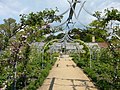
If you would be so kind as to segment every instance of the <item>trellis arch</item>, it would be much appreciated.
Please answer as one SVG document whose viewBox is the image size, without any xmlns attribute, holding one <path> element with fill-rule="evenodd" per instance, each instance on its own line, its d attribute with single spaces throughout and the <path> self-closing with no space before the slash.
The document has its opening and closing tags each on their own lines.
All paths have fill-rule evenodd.
<svg viewBox="0 0 120 90">
<path fill-rule="evenodd" d="M 88 51 L 89 56 L 89 60 L 90 58 L 89 63 L 90 69 L 92 67 L 91 64 L 91 50 L 89 46 L 83 41 L 78 39 L 74 39 L 74 42 L 80 42 L 78 43 L 84 45 L 86 51 L 86 55 Z"/>
<path fill-rule="evenodd" d="M 91 69 L 91 50 L 89 46 L 83 41 L 78 39 L 72 39 L 74 40 L 70 42 L 73 43 L 77 43 L 78 41 L 79 45 L 83 45 L 84 47 L 85 52 L 86 50 L 86 54 L 90 55 L 89 56 L 89 65 Z M 55 42 L 58 42 L 62 39 L 56 39 L 52 40 L 48 42 L 43 46 L 42 55 L 42 62 L 44 59 L 44 53 L 49 49 L 49 45 L 51 45 Z M 77 46 L 76 45 L 76 47 L 77 47 Z"/>
</svg>

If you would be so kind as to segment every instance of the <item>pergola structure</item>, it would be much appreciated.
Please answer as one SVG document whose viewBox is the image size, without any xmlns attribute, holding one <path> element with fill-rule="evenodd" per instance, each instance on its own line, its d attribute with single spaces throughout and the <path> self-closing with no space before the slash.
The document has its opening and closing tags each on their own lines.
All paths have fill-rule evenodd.
<svg viewBox="0 0 120 90">
<path fill-rule="evenodd" d="M 43 46 L 42 50 L 41 48 L 42 56 L 42 60 L 44 60 L 44 57 L 43 56 L 46 51 L 49 51 L 46 49 L 50 49 L 49 52 L 52 53 L 56 51 L 56 47 L 58 48 L 58 52 L 62 52 L 61 51 L 65 54 L 69 53 L 66 51 L 70 48 L 69 46 L 70 44 L 74 46 L 72 47 L 74 50 L 75 48 L 78 53 L 82 53 L 89 52 L 90 60 L 90 68 L 91 66 L 91 60 L 93 52 L 91 51 L 96 51 L 96 53 L 99 49 L 99 48 L 96 43 L 96 46 L 95 44 L 93 45 L 89 43 L 85 43 L 84 41 L 79 40 L 75 40 L 70 37 L 68 33 L 73 29 L 69 26 L 72 25 L 73 25 L 74 28 L 74 26 L 73 17 L 74 16 L 77 22 L 85 27 L 89 28 L 88 27 L 88 26 L 83 25 L 78 19 L 79 16 L 82 9 L 84 10 L 89 14 L 93 16 L 92 14 L 91 14 L 83 7 L 85 3 L 85 0 L 84 2 L 77 0 L 72 0 L 72 2 L 71 2 L 68 0 L 69 5 L 70 3 L 70 8 L 66 10 L 66 11 L 59 15 L 60 16 L 61 16 L 67 13 L 68 11 L 69 13 L 69 15 L 65 22 L 64 22 L 59 25 L 54 27 L 56 29 L 57 29 L 62 26 L 65 25 L 66 25 L 65 32 L 65 34 L 63 38 L 61 39 L 55 39 L 48 42 L 44 45 Z M 77 15 L 75 11 L 76 7 L 76 4 L 81 4 L 78 14 Z M 86 47 L 88 51 L 83 50 L 84 47 Z M 113 36 L 117 37 L 119 40 L 119 37 L 115 35 Z M 94 27 L 89 27 L 92 28 L 96 28 Z M 58 46 L 60 47 L 57 47 Z"/>
<path fill-rule="evenodd" d="M 68 49 L 68 45 L 72 44 L 73 45 L 73 49 L 76 49 L 77 53 L 85 53 L 89 53 L 90 59 L 89 57 L 90 61 L 90 64 L 89 64 L 91 68 L 91 49 L 84 41 L 72 39 L 69 35 L 68 33 L 73 29 L 70 29 L 70 24 L 74 26 L 75 23 L 73 23 L 73 16 L 74 16 L 78 23 L 79 23 L 83 25 L 83 24 L 79 22 L 81 21 L 78 21 L 78 18 L 83 7 L 85 3 L 85 2 L 86 1 L 82 2 L 78 0 L 72 0 L 72 2 L 71 2 L 68 0 L 67 0 L 70 5 L 70 8 L 58 16 L 61 16 L 67 13 L 68 11 L 69 13 L 69 15 L 66 21 L 57 26 L 53 27 L 56 29 L 57 29 L 62 26 L 65 25 L 66 25 L 65 34 L 63 38 L 61 39 L 55 39 L 48 42 L 44 45 L 43 46 L 42 50 L 41 48 L 42 56 L 42 62 L 44 59 L 44 53 L 49 50 L 46 49 L 51 49 L 48 51 L 52 54 L 56 49 L 56 44 L 59 43 L 59 49 L 58 51 L 63 53 L 65 54 L 69 53 L 66 51 L 71 48 L 69 47 Z M 81 6 L 79 10 L 78 14 L 75 13 L 76 5 L 77 4 L 81 4 Z M 86 48 L 85 50 L 83 49 Z M 80 55 L 79 57 L 80 60 Z M 77 54 L 79 55 L 81 54 Z"/>
<path fill-rule="evenodd" d="M 70 44 L 73 45 L 73 48 L 76 49 L 77 52 L 75 53 L 78 53 L 79 57 L 80 60 L 80 53 L 89 53 L 89 58 L 90 56 L 89 60 L 90 58 L 90 68 L 91 66 L 91 50 L 89 46 L 83 41 L 77 39 L 73 39 L 69 36 L 68 32 L 71 30 L 67 30 L 69 31 L 66 31 L 64 37 L 61 39 L 54 39 L 50 41 L 43 46 L 42 53 L 42 62 L 44 59 L 44 53 L 48 51 L 52 54 L 54 51 L 55 53 L 56 48 L 56 44 L 59 44 L 59 48 L 58 52 L 60 53 L 61 52 L 64 54 L 68 54 L 67 50 L 71 48 L 70 47 L 68 48 L 69 43 Z"/>
</svg>

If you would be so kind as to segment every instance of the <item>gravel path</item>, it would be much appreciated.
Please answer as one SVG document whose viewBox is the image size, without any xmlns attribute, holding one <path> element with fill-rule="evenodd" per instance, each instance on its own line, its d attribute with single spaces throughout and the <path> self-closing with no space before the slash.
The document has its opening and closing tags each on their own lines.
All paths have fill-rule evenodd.
<svg viewBox="0 0 120 90">
<path fill-rule="evenodd" d="M 58 58 L 58 59 L 50 72 L 48 76 L 41 87 L 37 90 L 98 90 L 93 84 L 90 80 L 83 72 L 80 68 L 76 66 L 76 65 L 71 59 L 68 55 L 63 55 L 63 57 L 62 58 Z"/>
</svg>

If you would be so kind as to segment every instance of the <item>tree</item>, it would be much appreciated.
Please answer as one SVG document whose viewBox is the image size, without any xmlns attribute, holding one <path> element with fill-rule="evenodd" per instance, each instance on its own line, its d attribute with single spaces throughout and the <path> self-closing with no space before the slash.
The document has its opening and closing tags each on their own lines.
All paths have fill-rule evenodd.
<svg viewBox="0 0 120 90">
<path fill-rule="evenodd" d="M 91 35 L 95 36 L 96 40 L 96 42 L 104 42 L 106 38 L 108 35 L 106 30 L 105 30 L 103 25 L 102 24 L 103 21 L 95 20 L 93 21 L 88 25 L 92 27 L 88 29 L 88 31 Z"/>
<path fill-rule="evenodd" d="M 79 29 L 75 28 L 73 29 L 69 32 L 69 35 L 74 39 L 80 39 L 80 35 L 81 31 Z"/>
<path fill-rule="evenodd" d="M 61 33 L 57 35 L 56 38 L 58 39 L 62 39 L 64 37 L 65 33 Z"/>
<path fill-rule="evenodd" d="M 19 24 L 17 24 L 15 19 L 9 18 L 8 19 L 4 19 L 4 24 L 1 24 L 0 27 L 0 34 L 1 38 L 0 36 L 1 41 L 1 45 L 2 45 L 0 48 L 3 49 L 4 49 L 8 46 L 9 40 L 9 39 L 15 35 L 18 31 L 19 27 Z"/>
<path fill-rule="evenodd" d="M 31 49 L 31 45 L 33 42 L 42 41 L 45 35 L 50 33 L 50 26 L 49 24 L 54 22 L 55 21 L 61 21 L 62 16 L 59 16 L 55 15 L 56 11 L 57 10 L 47 10 L 48 9 L 35 13 L 33 13 L 33 12 L 27 15 L 28 14 L 19 15 L 21 16 L 21 20 L 19 24 L 16 23 L 16 20 L 12 19 L 13 18 L 5 19 L 4 21 L 5 23 L 0 25 L 0 40 L 2 40 L 1 44 L 0 42 L 0 47 L 4 52 L 8 52 L 8 54 L 3 53 L 3 54 L 4 55 L 0 54 L 0 58 L 2 55 L 2 58 L 0 60 L 1 67 L 3 67 L 1 71 L 3 71 L 7 66 L 11 66 L 7 68 L 10 69 L 8 70 L 13 69 L 13 72 L 7 72 L 13 76 L 13 80 L 10 81 L 8 88 L 11 89 L 10 85 L 14 84 L 14 90 L 19 89 L 17 86 L 17 79 L 18 81 L 20 77 L 23 72 L 24 72 L 24 76 L 26 76 L 26 67 L 29 61 L 29 56 Z M 22 65 L 21 67 L 22 69 L 18 75 L 17 67 L 19 66 Z M 0 78 L 0 82 L 2 82 L 2 84 L 4 80 Z M 27 78 L 24 78 L 24 82 L 28 81 L 27 80 Z M 7 81 L 7 76 L 5 73 L 5 76 L 5 77 Z M 4 72 L 2 72 L 3 73 L 4 75 Z M 4 65 L 3 63 L 4 61 Z"/>
<path fill-rule="evenodd" d="M 103 17 L 100 13 L 99 15 L 98 12 L 93 15 L 96 16 L 98 19 L 94 21 L 90 24 L 91 27 L 95 27 L 91 29 L 93 29 L 93 31 L 92 30 L 90 31 L 94 32 L 93 34 L 98 36 L 102 38 L 106 43 L 107 41 L 108 47 L 108 48 L 113 57 L 112 65 L 114 68 L 114 72 L 115 70 L 113 77 L 112 75 L 113 81 L 113 85 L 118 88 L 117 84 L 118 85 L 119 84 L 117 80 L 118 78 L 119 80 L 118 75 L 118 71 L 119 61 L 120 55 L 119 50 L 120 40 L 119 35 L 118 37 L 119 33 L 118 34 L 119 30 L 119 27 L 114 27 L 114 23 L 113 25 L 112 21 L 116 21 L 120 22 L 120 11 L 117 10 L 117 9 L 111 8 L 113 9 L 106 9 L 105 8 Z M 118 35 L 116 35 L 117 33 Z"/>
</svg>

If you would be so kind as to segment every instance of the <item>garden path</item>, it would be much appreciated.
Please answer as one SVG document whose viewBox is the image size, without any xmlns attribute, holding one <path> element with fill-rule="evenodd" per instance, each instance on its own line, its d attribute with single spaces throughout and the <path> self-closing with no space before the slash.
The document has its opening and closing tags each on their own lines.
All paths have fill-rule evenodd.
<svg viewBox="0 0 120 90">
<path fill-rule="evenodd" d="M 63 56 L 58 58 L 55 64 L 52 68 L 48 76 L 41 87 L 37 90 L 98 90 L 94 85 L 92 82 L 82 70 L 78 67 L 76 65 L 72 60 L 72 58 L 67 55 L 63 55 Z"/>
</svg>

